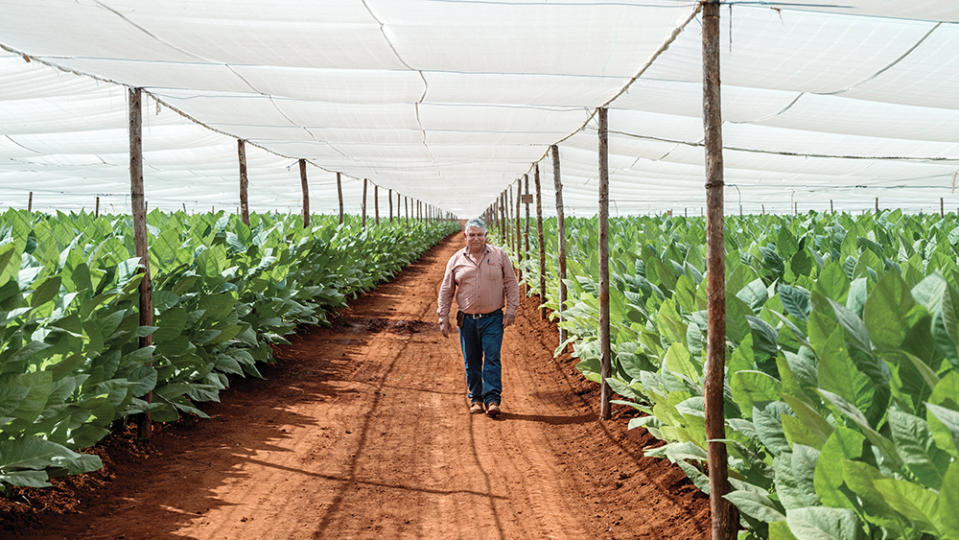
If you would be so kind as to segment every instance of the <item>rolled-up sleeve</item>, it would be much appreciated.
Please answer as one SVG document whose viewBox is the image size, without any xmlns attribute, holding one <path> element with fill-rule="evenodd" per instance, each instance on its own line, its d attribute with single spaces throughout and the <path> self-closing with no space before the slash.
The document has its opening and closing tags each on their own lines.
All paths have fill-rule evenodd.
<svg viewBox="0 0 959 540">
<path fill-rule="evenodd" d="M 437 303 L 438 305 L 437 313 L 440 321 L 448 320 L 449 314 L 455 289 L 453 270 L 455 266 L 455 255 L 448 262 L 442 282 L 439 291 Z"/>
<path fill-rule="evenodd" d="M 505 251 L 502 252 L 503 290 L 506 300 L 506 315 L 511 316 L 515 316 L 519 306 L 519 292 L 518 281 L 511 261 Z"/>
</svg>

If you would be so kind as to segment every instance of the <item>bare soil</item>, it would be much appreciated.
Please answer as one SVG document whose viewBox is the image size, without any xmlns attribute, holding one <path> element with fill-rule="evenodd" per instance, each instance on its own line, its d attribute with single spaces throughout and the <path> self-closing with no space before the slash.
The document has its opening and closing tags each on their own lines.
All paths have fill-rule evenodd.
<svg viewBox="0 0 959 540">
<path fill-rule="evenodd" d="M 388 283 L 358 298 L 335 318 L 331 328 L 305 328 L 277 351 L 278 363 L 264 370 L 265 380 L 236 380 L 219 403 L 202 405 L 212 420 L 187 419 L 160 427 L 150 443 L 137 443 L 132 430 L 116 433 L 92 450 L 105 460 L 102 472 L 54 480 L 54 488 L 13 490 L 0 504 L 0 536 L 23 538 L 250 538 L 709 538 L 709 501 L 669 462 L 643 456 L 643 447 L 661 444 L 643 430 L 625 430 L 632 409 L 614 405 L 614 419 L 598 422 L 598 388 L 581 377 L 568 353 L 552 358 L 559 337 L 554 325 L 540 319 L 535 297 L 524 299 L 516 324 L 506 330 L 503 349 L 503 412 L 498 419 L 468 414 L 463 363 L 456 337 L 443 338 L 435 324 L 436 293 L 448 258 L 462 243 L 454 234 Z"/>
</svg>

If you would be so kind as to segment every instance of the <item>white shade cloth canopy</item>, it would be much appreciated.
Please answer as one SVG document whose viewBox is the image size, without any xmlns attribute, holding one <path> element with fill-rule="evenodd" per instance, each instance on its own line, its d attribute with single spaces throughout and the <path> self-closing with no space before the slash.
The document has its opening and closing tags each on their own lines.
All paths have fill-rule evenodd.
<svg viewBox="0 0 959 540">
<path fill-rule="evenodd" d="M 555 213 L 550 145 L 558 144 L 567 213 L 586 216 L 597 211 L 597 107 L 609 106 L 610 214 L 683 213 L 698 215 L 705 204 L 702 104 L 701 19 L 698 2 L 666 0 L 284 0 L 278 1 L 0 0 L 0 207 L 26 207 L 29 191 L 36 210 L 91 210 L 98 195 L 106 212 L 129 212 L 127 87 L 144 89 L 143 140 L 145 193 L 150 209 L 232 210 L 239 205 L 237 138 L 246 139 L 251 210 L 297 212 L 301 202 L 298 159 L 308 159 L 312 210 L 324 213 L 337 211 L 335 172 L 342 173 L 346 211 L 359 212 L 364 177 L 380 187 L 380 215 L 387 215 L 387 190 L 414 198 L 463 217 L 476 216 L 526 173 L 538 162 L 546 215 Z M 952 0 L 852 0 L 809 2 L 725 2 L 721 11 L 723 130 L 727 214 L 830 209 L 859 211 L 879 205 L 937 213 L 941 197 L 953 212 L 959 204 L 959 3 Z M 373 212 L 372 184 L 366 206 Z"/>
</svg>

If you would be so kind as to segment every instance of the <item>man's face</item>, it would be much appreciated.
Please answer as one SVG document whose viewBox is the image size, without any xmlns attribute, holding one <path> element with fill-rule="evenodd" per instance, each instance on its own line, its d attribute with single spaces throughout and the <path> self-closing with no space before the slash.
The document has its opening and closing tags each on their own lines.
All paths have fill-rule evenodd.
<svg viewBox="0 0 959 540">
<path fill-rule="evenodd" d="M 468 248 L 473 251 L 478 251 L 485 245 L 486 239 L 486 233 L 484 230 L 474 227 L 469 227 L 464 233 L 467 243 Z"/>
</svg>

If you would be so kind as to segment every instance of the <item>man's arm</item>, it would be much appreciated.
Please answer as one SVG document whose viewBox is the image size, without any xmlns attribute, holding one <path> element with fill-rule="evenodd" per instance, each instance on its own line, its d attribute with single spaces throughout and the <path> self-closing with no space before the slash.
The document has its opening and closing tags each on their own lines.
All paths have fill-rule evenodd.
<svg viewBox="0 0 959 540">
<path fill-rule="evenodd" d="M 437 312 L 439 319 L 440 330 L 444 337 L 448 337 L 450 328 L 449 316 L 449 312 L 451 308 L 452 300 L 455 289 L 455 283 L 453 279 L 453 257 L 448 262 L 442 282 L 439 290 L 437 302 L 438 306 Z"/>
<path fill-rule="evenodd" d="M 518 281 L 511 261 L 503 250 L 502 255 L 503 279 L 504 294 L 506 298 L 506 308 L 504 316 L 504 326 L 508 326 L 514 322 L 519 305 L 519 290 Z"/>
</svg>

